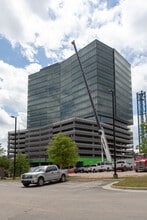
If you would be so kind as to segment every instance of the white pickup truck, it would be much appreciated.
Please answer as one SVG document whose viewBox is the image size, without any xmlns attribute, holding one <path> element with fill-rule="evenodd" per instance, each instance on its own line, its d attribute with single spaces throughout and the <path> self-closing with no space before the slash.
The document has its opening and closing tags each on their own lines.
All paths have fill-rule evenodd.
<svg viewBox="0 0 147 220">
<path fill-rule="evenodd" d="M 126 160 L 117 160 L 116 165 L 116 169 L 119 170 L 124 171 L 133 170 L 133 164 L 130 162 Z"/>
<path fill-rule="evenodd" d="M 56 165 L 48 165 L 46 166 L 38 166 L 33 168 L 30 172 L 22 174 L 21 176 L 21 180 L 22 184 L 26 187 L 30 185 L 31 184 L 38 184 L 36 185 L 41 186 L 48 182 L 56 182 L 60 181 L 62 182 L 66 181 L 66 179 L 68 175 L 67 171 L 59 169 L 58 168 Z"/>
</svg>

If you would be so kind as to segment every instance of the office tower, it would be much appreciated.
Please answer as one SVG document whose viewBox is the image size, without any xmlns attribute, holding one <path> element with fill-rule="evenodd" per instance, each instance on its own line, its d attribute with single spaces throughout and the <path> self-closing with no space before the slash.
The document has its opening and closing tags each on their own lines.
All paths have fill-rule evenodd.
<svg viewBox="0 0 147 220">
<path fill-rule="evenodd" d="M 38 127 L 51 124 L 51 123 L 74 117 L 93 119 L 93 113 L 85 85 L 77 59 L 75 54 L 64 61 L 42 69 L 42 70 L 29 76 L 28 87 L 28 128 Z M 116 121 L 124 123 L 127 125 L 131 125 L 133 121 L 132 106 L 131 74 L 130 65 L 118 52 L 97 40 L 95 40 L 79 51 L 79 54 L 85 73 L 94 102 L 96 110 L 99 116 L 100 121 L 108 123 L 112 123 L 112 96 L 109 91 L 111 89 L 115 91 L 116 115 Z"/>
<path fill-rule="evenodd" d="M 96 124 L 93 111 L 81 72 L 81 70 L 75 53 L 72 56 L 62 62 L 51 65 L 40 70 L 39 72 L 29 75 L 28 82 L 28 104 L 27 127 L 25 135 L 25 146 L 23 145 L 25 153 L 31 161 L 35 160 L 37 164 L 41 161 L 45 161 L 47 157 L 46 152 L 46 147 L 54 135 L 60 132 L 67 134 L 76 142 L 81 161 L 89 161 L 88 164 L 101 159 L 101 151 L 102 153 L 101 143 Z M 101 124 L 104 128 L 109 148 L 112 158 L 114 155 L 114 138 L 113 133 L 114 129 L 113 124 L 113 111 L 115 107 L 115 130 L 116 152 L 117 158 L 125 158 L 132 157 L 133 143 L 133 135 L 129 128 L 133 123 L 132 100 L 131 75 L 131 68 L 129 63 L 114 49 L 97 40 L 95 40 L 79 51 L 79 55 L 85 74 L 99 119 Z M 13 140 L 13 135 L 10 131 L 9 143 L 8 144 L 10 151 L 14 149 L 11 144 Z M 113 90 L 114 98 L 113 100 L 112 93 Z M 113 104 L 115 105 L 113 109 Z"/>
</svg>

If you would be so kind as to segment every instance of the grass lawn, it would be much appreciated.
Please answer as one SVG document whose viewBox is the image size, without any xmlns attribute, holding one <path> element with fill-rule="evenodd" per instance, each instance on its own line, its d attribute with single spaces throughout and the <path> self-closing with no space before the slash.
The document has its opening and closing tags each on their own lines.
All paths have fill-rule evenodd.
<svg viewBox="0 0 147 220">
<path fill-rule="evenodd" d="M 123 177 L 118 179 L 120 181 L 117 183 L 113 184 L 114 186 L 125 187 L 147 187 L 147 175 L 143 175 L 145 176 L 140 176 L 136 177 L 138 176 Z M 110 180 L 110 178 L 100 178 L 94 177 L 96 178 L 89 177 L 85 177 L 77 176 L 75 177 L 68 177 L 68 180 L 71 181 L 95 181 L 104 180 L 104 179 L 106 180 Z M 111 179 L 112 181 L 112 178 Z"/>
<path fill-rule="evenodd" d="M 114 186 L 127 187 L 147 187 L 147 175 L 143 175 L 145 176 L 133 177 L 126 177 L 121 180 L 120 181 L 120 182 L 113 184 Z"/>
</svg>

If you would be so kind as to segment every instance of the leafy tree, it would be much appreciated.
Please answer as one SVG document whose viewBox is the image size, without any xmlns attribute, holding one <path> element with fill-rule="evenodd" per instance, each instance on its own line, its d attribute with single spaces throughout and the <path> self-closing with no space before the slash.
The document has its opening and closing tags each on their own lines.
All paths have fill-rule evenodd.
<svg viewBox="0 0 147 220">
<path fill-rule="evenodd" d="M 1 144 L 0 145 L 0 157 L 5 155 L 6 150 L 3 148 Z"/>
<path fill-rule="evenodd" d="M 54 162 L 54 163 L 58 165 L 62 168 L 66 168 L 75 165 L 79 158 L 78 152 L 77 154 L 78 149 L 75 142 L 68 136 L 62 133 L 58 133 L 56 136 L 55 135 L 49 144 L 48 144 L 47 148 L 47 152 L 50 160 Z"/>
<path fill-rule="evenodd" d="M 1 156 L 0 159 L 0 167 L 2 167 L 6 169 L 8 169 L 9 165 L 9 161 L 7 157 L 5 156 Z"/>
<path fill-rule="evenodd" d="M 1 146 L 1 143 L 0 146 L 0 167 L 2 167 L 6 169 L 7 169 L 9 164 L 8 159 L 5 155 L 6 150 Z"/>
<path fill-rule="evenodd" d="M 142 142 L 140 146 L 140 151 L 145 154 L 147 154 L 147 123 L 145 122 L 144 121 L 141 125 L 142 129 L 143 129 Z"/>
<path fill-rule="evenodd" d="M 5 150 L 1 145 L 0 143 L 0 174 L 1 178 L 4 178 L 7 174 L 7 170 L 9 166 L 9 162 L 7 157 L 5 155 L 6 150 L 5 152 Z"/>
<path fill-rule="evenodd" d="M 16 176 L 19 176 L 23 173 L 28 172 L 28 171 L 30 167 L 29 163 L 26 156 L 20 152 L 16 155 Z M 13 159 L 10 163 L 10 167 L 9 170 L 12 175 L 14 171 L 14 161 Z"/>
</svg>

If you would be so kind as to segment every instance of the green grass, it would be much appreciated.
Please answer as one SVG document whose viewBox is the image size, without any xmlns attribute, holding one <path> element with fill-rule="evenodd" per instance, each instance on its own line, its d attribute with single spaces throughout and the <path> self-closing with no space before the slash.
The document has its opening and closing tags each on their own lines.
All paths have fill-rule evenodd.
<svg viewBox="0 0 147 220">
<path fill-rule="evenodd" d="M 139 188 L 143 187 L 147 187 L 147 175 L 142 176 L 136 177 L 137 176 L 129 177 L 125 177 L 117 179 L 120 181 L 117 183 L 113 184 L 113 186 L 124 187 L 141 187 Z M 73 176 L 75 177 L 68 177 L 68 180 L 71 181 L 84 181 L 82 182 L 87 181 L 97 181 L 106 179 L 108 180 L 111 178 L 98 178 L 94 177 L 96 178 L 85 177 L 75 176 L 77 177 Z M 112 181 L 112 178 L 111 179 Z"/>
<path fill-rule="evenodd" d="M 113 184 L 114 186 L 127 187 L 147 187 L 147 175 L 143 175 L 145 176 L 135 177 L 126 177 L 121 180 L 120 181 L 120 182 Z"/>
</svg>

